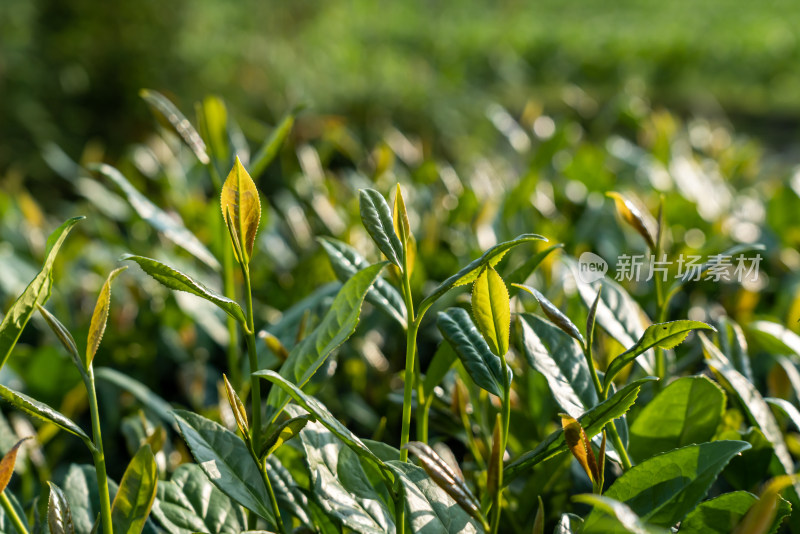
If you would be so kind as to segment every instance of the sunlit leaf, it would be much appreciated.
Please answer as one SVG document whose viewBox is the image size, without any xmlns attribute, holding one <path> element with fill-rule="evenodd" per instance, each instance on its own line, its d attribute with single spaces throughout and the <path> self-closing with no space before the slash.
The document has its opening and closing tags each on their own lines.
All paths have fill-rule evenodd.
<svg viewBox="0 0 800 534">
<path fill-rule="evenodd" d="M 780 492 L 796 483 L 797 476 L 784 475 L 771 480 L 762 491 L 759 497 L 733 532 L 733 534 L 766 534 L 780 527 L 780 518 L 776 526 L 775 520 L 781 510 L 783 500 L 780 496 Z M 787 516 L 785 506 L 781 516 Z"/>
<path fill-rule="evenodd" d="M 191 293 L 215 304 L 229 315 L 241 323 L 245 323 L 244 312 L 236 302 L 208 288 L 181 272 L 165 264 L 153 259 L 125 253 L 120 260 L 130 260 L 136 262 L 145 272 L 163 285 L 170 289 Z"/>
<path fill-rule="evenodd" d="M 0 460 L 0 494 L 4 491 L 8 484 L 13 473 L 19 448 L 29 438 L 25 438 L 18 441 Z"/>
<path fill-rule="evenodd" d="M 228 380 L 227 376 L 223 374 L 224 385 L 227 398 L 235 419 L 238 428 L 242 435 L 246 437 L 249 435 L 249 425 L 245 407 L 238 395 Z"/>
<path fill-rule="evenodd" d="M 397 184 L 396 189 L 395 199 L 393 207 L 393 220 L 395 233 L 402 243 L 406 243 L 409 239 L 411 235 L 410 226 L 408 215 L 401 189 L 400 184 Z"/>
<path fill-rule="evenodd" d="M 575 339 L 580 343 L 582 347 L 586 345 L 584 338 L 578 329 L 570 319 L 541 293 L 537 289 L 523 285 L 515 285 L 520 289 L 524 290 L 532 295 L 536 298 L 545 314 L 554 324 L 571 337 Z"/>
<path fill-rule="evenodd" d="M 47 523 L 51 534 L 74 534 L 75 532 L 70 506 L 64 493 L 60 488 L 51 482 L 48 482 L 49 486 L 49 493 L 47 517 Z"/>
<path fill-rule="evenodd" d="M 565 414 L 561 414 L 561 422 L 567 446 L 575 458 L 587 474 L 593 484 L 597 485 L 601 478 L 596 458 L 592 449 L 590 440 L 577 420 Z"/>
<path fill-rule="evenodd" d="M 304 428 L 309 421 L 315 420 L 311 415 L 303 415 L 296 417 L 292 417 L 278 426 L 267 438 L 264 442 L 260 457 L 268 457 L 278 449 L 281 445 L 298 435 L 300 431 Z"/>
<path fill-rule="evenodd" d="M 573 497 L 573 500 L 593 506 L 595 510 L 599 510 L 608 515 L 616 521 L 617 525 L 612 525 L 599 519 L 594 519 L 594 524 L 585 522 L 581 532 L 586 534 L 618 532 L 614 527 L 618 526 L 622 528 L 622 532 L 628 532 L 632 534 L 668 534 L 668 530 L 648 525 L 626 504 L 610 497 L 593 494 L 584 494 Z M 595 518 L 599 515 L 597 511 L 593 511 L 591 517 Z"/>
<path fill-rule="evenodd" d="M 403 247 L 398 236 L 394 230 L 394 224 L 391 211 L 385 199 L 379 192 L 372 189 L 361 189 L 360 194 L 360 211 L 362 223 L 380 250 L 391 263 L 402 269 Z"/>
<path fill-rule="evenodd" d="M 121 272 L 127 269 L 127 267 L 120 267 L 111 272 L 103 285 L 97 300 L 95 308 L 91 319 L 87 342 L 86 356 L 84 363 L 85 368 L 89 368 L 96 354 L 105 331 L 111 302 L 111 283 Z"/>
<path fill-rule="evenodd" d="M 252 178 L 257 179 L 274 159 L 284 141 L 292 130 L 296 115 L 299 109 L 295 109 L 282 118 L 281 122 L 277 125 L 253 157 L 251 163 Z"/>
<path fill-rule="evenodd" d="M 655 241 L 650 231 L 645 223 L 643 215 L 633 203 L 622 195 L 616 192 L 610 192 L 605 194 L 614 200 L 617 211 L 623 220 L 639 233 L 645 240 L 651 251 L 656 251 L 656 246 Z"/>
<path fill-rule="evenodd" d="M 111 515 L 114 534 L 140 534 L 150 513 L 156 494 L 158 478 L 158 471 L 154 455 L 149 445 L 144 445 L 139 450 L 126 469 L 112 504 Z"/>
<path fill-rule="evenodd" d="M 680 533 L 685 534 L 729 534 L 734 531 L 737 525 L 758 500 L 757 496 L 745 491 L 733 491 L 700 503 L 681 523 Z M 769 532 L 773 534 L 778 531 L 781 522 L 791 511 L 791 504 L 779 497 L 778 512 L 777 517 L 773 520 Z"/>
<path fill-rule="evenodd" d="M 200 162 L 205 165 L 210 161 L 207 153 L 205 144 L 199 134 L 187 119 L 170 100 L 160 93 L 154 90 L 146 89 L 142 89 L 139 93 L 140 97 L 146 101 L 151 107 L 155 111 L 168 122 L 176 132 L 192 151 Z"/>
<path fill-rule="evenodd" d="M 504 357 L 508 351 L 510 330 L 510 308 L 508 290 L 500 275 L 491 267 L 486 267 L 474 282 L 472 296 L 472 308 L 476 326 L 486 341 L 490 348 L 497 356 Z"/>
<path fill-rule="evenodd" d="M 254 182 L 237 157 L 231 170 L 222 188 L 221 199 L 221 211 L 229 230 L 238 241 L 241 246 L 242 258 L 235 250 L 238 263 L 246 264 L 250 263 L 261 216 L 261 205 L 258 191 Z"/>
</svg>

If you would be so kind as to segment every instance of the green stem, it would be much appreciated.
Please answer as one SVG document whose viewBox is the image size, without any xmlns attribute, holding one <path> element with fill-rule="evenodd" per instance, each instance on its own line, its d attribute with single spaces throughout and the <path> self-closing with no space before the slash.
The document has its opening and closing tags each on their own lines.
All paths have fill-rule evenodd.
<svg viewBox="0 0 800 534">
<path fill-rule="evenodd" d="M 96 472 L 99 494 L 101 512 L 100 514 L 103 534 L 113 534 L 111 507 L 106 467 L 101 432 L 99 411 L 97 400 L 93 368 L 90 364 L 87 374 L 87 381 L 86 385 L 87 389 L 95 450 L 93 452 L 93 456 Z"/>
<path fill-rule="evenodd" d="M 256 348 L 256 343 L 251 285 L 249 270 L 248 266 L 243 264 L 242 269 L 244 277 L 247 321 L 246 328 L 246 336 L 250 373 L 252 406 L 251 407 L 253 421 L 251 427 L 251 439 L 254 451 L 260 450 L 260 446 L 262 427 L 262 405 L 261 398 L 260 379 L 252 373 L 258 371 L 258 362 Z"/>
<path fill-rule="evenodd" d="M 631 469 L 632 465 L 631 461 L 619 435 L 619 434 L 613 421 L 612 421 L 605 426 L 607 430 L 615 449 L 619 455 L 622 462 L 623 472 Z"/>
<path fill-rule="evenodd" d="M 226 315 L 226 324 L 229 336 L 229 340 L 227 350 L 227 357 L 228 369 L 234 388 L 241 388 L 242 382 L 241 369 L 239 363 L 239 341 L 237 323 L 235 319 L 229 315 Z M 234 263 L 233 252 L 230 247 L 225 246 L 223 249 L 223 272 L 224 292 L 225 296 L 235 301 L 236 297 L 234 278 Z M 222 238 L 226 239 L 226 226 L 223 224 L 220 228 Z"/>
<path fill-rule="evenodd" d="M 18 534 L 28 534 L 28 531 L 21 519 L 18 515 L 6 493 L 2 492 L 0 495 L 0 504 L 8 517 L 9 517 L 15 529 L 17 530 Z"/>
<path fill-rule="evenodd" d="M 280 534 L 285 534 L 286 530 L 282 520 L 276 496 L 267 473 L 266 464 L 266 457 L 262 462 L 258 462 L 263 480 L 267 489 L 276 520 L 276 525 Z"/>
<path fill-rule="evenodd" d="M 494 496 L 494 500 L 492 509 L 493 513 L 493 517 L 491 529 L 492 534 L 496 534 L 499 528 L 501 509 L 503 485 L 503 459 L 507 445 L 510 421 L 510 383 L 508 375 L 508 365 L 504 354 L 501 358 L 503 381 L 503 389 L 504 395 L 502 405 L 502 418 L 501 441 L 500 452 L 498 456 L 497 475 L 497 490 Z"/>
<path fill-rule="evenodd" d="M 404 462 L 408 460 L 408 450 L 404 447 L 409 442 L 411 414 L 412 392 L 416 376 L 414 372 L 416 356 L 416 345 L 419 326 L 419 321 L 415 318 L 413 300 L 410 287 L 410 279 L 408 275 L 408 269 L 404 267 L 402 275 L 402 287 L 407 313 L 406 357 L 404 379 L 404 394 L 400 448 L 401 452 L 400 460 Z M 407 264 L 405 256 L 403 263 Z"/>
</svg>

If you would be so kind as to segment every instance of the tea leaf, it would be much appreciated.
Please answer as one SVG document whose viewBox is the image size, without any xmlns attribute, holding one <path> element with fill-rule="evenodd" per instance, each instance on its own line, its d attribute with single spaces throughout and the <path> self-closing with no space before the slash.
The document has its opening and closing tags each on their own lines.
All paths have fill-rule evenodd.
<svg viewBox="0 0 800 534">
<path fill-rule="evenodd" d="M 282 118 L 281 122 L 273 129 L 270 135 L 265 141 L 256 153 L 251 162 L 251 168 L 253 179 L 259 178 L 276 156 L 281 146 L 290 133 L 294 124 L 296 115 L 300 108 L 296 108 Z"/>
<path fill-rule="evenodd" d="M 557 326 L 568 335 L 578 341 L 582 347 L 586 347 L 586 342 L 578 329 L 566 315 L 554 305 L 540 292 L 536 289 L 525 285 L 515 285 L 520 289 L 525 290 L 536 298 L 546 316 Z"/>
<path fill-rule="evenodd" d="M 508 291 L 502 279 L 492 267 L 486 267 L 474 282 L 472 297 L 472 309 L 476 326 L 494 354 L 503 358 L 508 351 L 510 330 L 510 308 Z"/>
<path fill-rule="evenodd" d="M 658 380 L 654 377 L 645 377 L 629 384 L 622 388 L 609 398 L 590 409 L 577 419 L 583 428 L 586 435 L 590 438 L 600 433 L 607 423 L 625 414 L 635 401 L 643 384 L 650 381 Z M 533 450 L 522 455 L 505 467 L 503 481 L 505 486 L 526 470 L 540 463 L 568 450 L 563 430 L 557 430 L 546 438 Z"/>
<path fill-rule="evenodd" d="M 428 398 L 433 394 L 434 390 L 444 378 L 447 374 L 458 357 L 449 342 L 445 342 L 440 344 L 426 370 L 423 382 L 423 391 L 426 398 Z"/>
<path fill-rule="evenodd" d="M 180 137 L 192 151 L 200 162 L 205 165 L 210 161 L 207 153 L 205 144 L 199 134 L 187 119 L 170 100 L 160 93 L 154 90 L 146 89 L 142 89 L 139 93 L 140 97 L 146 101 L 151 107 L 156 112 L 166 120 Z"/>
<path fill-rule="evenodd" d="M 448 291 L 454 287 L 472 283 L 478 276 L 484 267 L 489 266 L 493 267 L 500 262 L 507 252 L 518 245 L 533 242 L 538 240 L 547 241 L 545 237 L 535 234 L 522 234 L 514 239 L 494 246 L 486 251 L 478 259 L 474 260 L 455 274 L 451 276 L 434 289 L 430 295 L 424 299 L 420 305 L 420 310 L 425 310 Z"/>
<path fill-rule="evenodd" d="M 338 440 L 335 435 L 323 426 L 321 418 L 319 422 L 308 424 L 300 433 L 310 473 L 311 484 L 318 502 L 328 515 L 338 520 L 346 529 L 363 534 L 382 534 L 395 531 L 395 526 L 392 515 L 382 501 L 381 496 L 367 480 L 362 464 L 355 455 Z"/>
<path fill-rule="evenodd" d="M 410 463 L 395 461 L 390 461 L 386 463 L 398 478 L 403 490 L 403 497 L 406 509 L 406 516 L 411 525 L 411 532 L 418 534 L 475 534 L 483 530 L 480 524 L 471 517 L 443 490 L 426 474 L 424 470 Z"/>
<path fill-rule="evenodd" d="M 762 491 L 759 497 L 733 532 L 733 534 L 764 534 L 778 529 L 782 517 L 788 515 L 786 508 L 787 503 L 780 497 L 780 492 L 797 482 L 797 475 L 784 475 L 772 479 Z M 780 517 L 775 525 L 776 515 Z M 788 505 L 789 511 L 791 511 L 791 505 Z"/>
<path fill-rule="evenodd" d="M 711 440 L 721 418 L 725 404 L 725 395 L 719 386 L 703 376 L 682 377 L 670 384 L 656 395 L 654 399 L 645 406 L 635 419 L 630 430 L 632 439 L 628 451 L 635 459 L 641 461 L 657 454 L 693 443 L 700 443 Z"/>
<path fill-rule="evenodd" d="M 573 497 L 573 501 L 584 503 L 594 507 L 592 513 L 589 517 L 599 517 L 598 509 L 609 515 L 627 532 L 634 534 L 666 534 L 671 531 L 649 526 L 626 504 L 610 497 L 593 494 L 583 494 Z M 581 532 L 588 533 L 598 533 L 617 532 L 610 524 L 601 520 L 594 520 L 599 526 L 585 522 Z"/>
<path fill-rule="evenodd" d="M 157 231 L 161 233 L 168 239 L 216 271 L 222 268 L 218 261 L 213 255 L 193 233 L 187 229 L 182 221 L 174 216 L 167 213 L 153 203 L 133 186 L 122 173 L 112 166 L 104 164 L 91 164 L 89 168 L 107 177 L 121 189 L 129 203 L 141 218 Z"/>
<path fill-rule="evenodd" d="M 452 308 L 439 313 L 437 319 L 437 325 L 446 340 L 450 343 L 476 385 L 498 397 L 503 398 L 503 386 L 502 367 L 500 358 L 492 352 L 484 339 L 478 331 L 467 311 L 461 308 Z M 510 383 L 512 376 L 511 369 L 508 368 L 508 380 Z"/>
<path fill-rule="evenodd" d="M 701 503 L 681 522 L 681 533 L 692 534 L 728 534 L 734 531 L 737 525 L 758 500 L 756 496 L 746 491 L 732 491 Z M 782 520 L 791 512 L 791 504 L 780 497 L 778 503 L 778 516 L 772 521 L 770 533 L 777 532 Z"/>
<path fill-rule="evenodd" d="M 213 485 L 198 464 L 182 464 L 175 471 L 169 481 L 158 481 L 157 494 L 151 513 L 170 534 L 192 534 L 196 532 L 215 532 L 229 534 L 237 534 L 246 528 L 246 519 L 239 506 Z"/>
<path fill-rule="evenodd" d="M 307 395 L 301 391 L 299 387 L 287 380 L 276 372 L 269 370 L 263 370 L 252 373 L 275 384 L 293 399 L 296 403 L 309 412 L 324 426 L 358 454 L 378 465 L 383 465 L 382 461 L 356 436 L 351 431 L 332 415 L 325 405 L 313 397 Z"/>
<path fill-rule="evenodd" d="M 723 316 L 718 319 L 717 323 L 719 332 L 718 339 L 721 351 L 727 356 L 735 368 L 749 380 L 753 381 L 752 371 L 748 354 L 748 344 L 744 332 L 739 324 L 730 319 L 729 317 Z M 759 320 L 754 323 L 750 323 L 750 328 Z"/>
<path fill-rule="evenodd" d="M 288 511 L 294 516 L 303 524 L 311 524 L 310 513 L 311 502 L 302 488 L 299 487 L 292 474 L 280 461 L 274 454 L 264 459 L 270 480 L 270 482 L 276 495 L 279 506 Z M 320 527 L 320 532 L 327 533 L 328 531 Z M 321 526 L 322 522 L 315 522 L 316 526 Z"/>
<path fill-rule="evenodd" d="M 560 243 L 551 246 L 531 256 L 521 265 L 505 277 L 506 282 L 511 285 L 510 294 L 513 297 L 518 289 L 517 284 L 523 284 L 543 261 L 553 252 L 564 247 L 564 245 Z"/>
<path fill-rule="evenodd" d="M 94 311 L 91 320 L 88 336 L 86 354 L 84 365 L 87 370 L 90 367 L 103 336 L 106 326 L 110 307 L 111 287 L 112 281 L 123 271 L 127 269 L 127 266 L 116 269 L 110 273 L 104 284 L 98 297 Z"/>
<path fill-rule="evenodd" d="M 463 479 L 448 466 L 431 447 L 421 442 L 409 442 L 407 446 L 408 450 L 417 456 L 423 468 L 430 478 L 454 500 L 467 513 L 485 525 L 486 521 L 481 511 L 479 502 L 469 489 Z"/>
<path fill-rule="evenodd" d="M 544 507 L 541 496 L 537 496 L 538 502 L 538 506 L 536 515 L 534 519 L 533 534 L 544 534 L 544 524 L 545 518 L 544 511 Z"/>
<path fill-rule="evenodd" d="M 386 264 L 382 263 L 365 268 L 354 275 L 341 287 L 329 309 L 315 330 L 294 347 L 280 370 L 281 375 L 301 388 L 306 384 L 335 349 L 345 342 L 354 332 L 357 326 L 363 300 Z M 274 421 L 288 401 L 289 396 L 279 388 L 272 388 L 269 394 L 267 403 L 270 410 L 267 421 Z"/>
<path fill-rule="evenodd" d="M 494 496 L 498 490 L 500 455 L 506 451 L 500 451 L 502 444 L 502 430 L 501 423 L 502 421 L 501 414 L 498 413 L 495 418 L 495 423 L 493 429 L 492 436 L 490 457 L 487 471 L 486 496 Z"/>
<path fill-rule="evenodd" d="M 556 528 L 553 534 L 576 534 L 581 531 L 583 523 L 582 518 L 573 514 L 567 513 L 562 514 L 556 526 Z"/>
<path fill-rule="evenodd" d="M 19 448 L 30 437 L 19 440 L 0 460 L 0 494 L 4 491 L 8 484 L 14 471 L 17 456 Z"/>
<path fill-rule="evenodd" d="M 577 420 L 565 414 L 561 414 L 561 421 L 566 443 L 573 455 L 586 472 L 589 478 L 595 486 L 600 480 L 600 474 L 596 458 L 589 439 L 580 424 Z"/>
<path fill-rule="evenodd" d="M 352 247 L 340 241 L 330 238 L 318 238 L 319 242 L 328 255 L 332 268 L 340 281 L 345 282 L 357 272 L 369 266 L 368 262 Z M 407 310 L 402 297 L 398 291 L 382 277 L 378 277 L 367 294 L 367 301 L 380 309 L 396 321 L 405 329 L 407 325 L 406 318 Z"/>
<path fill-rule="evenodd" d="M 60 488 L 51 482 L 48 482 L 49 488 L 49 494 L 47 516 L 47 523 L 51 534 L 75 534 L 75 528 L 73 523 L 71 510 L 65 494 Z"/>
<path fill-rule="evenodd" d="M 654 347 L 669 349 L 674 347 L 684 341 L 690 331 L 702 329 L 716 331 L 713 327 L 703 322 L 687 320 L 676 321 L 654 324 L 648 327 L 637 343 L 612 361 L 607 370 L 604 379 L 604 387 L 608 388 L 617 374 L 628 364 L 646 351 Z"/>
<path fill-rule="evenodd" d="M 616 192 L 610 192 L 605 195 L 613 199 L 615 203 L 617 211 L 624 221 L 637 231 L 645 240 L 650 250 L 654 252 L 656 248 L 655 240 L 646 225 L 642 214 L 636 206 L 622 195 Z"/>
<path fill-rule="evenodd" d="M 112 504 L 111 515 L 114 534 L 140 534 L 150 513 L 156 494 L 156 488 L 158 480 L 158 471 L 154 455 L 149 445 L 144 445 L 139 450 L 126 469 Z"/>
<path fill-rule="evenodd" d="M 362 223 L 378 247 L 390 262 L 402 270 L 403 247 L 398 236 L 394 230 L 394 224 L 391 211 L 385 199 L 379 192 L 372 189 L 360 189 L 360 212 Z"/>
<path fill-rule="evenodd" d="M 410 224 L 406 208 L 399 183 L 397 183 L 396 190 L 395 199 L 393 207 L 393 220 L 395 233 L 402 243 L 407 243 L 411 235 Z"/>
<path fill-rule="evenodd" d="M 80 355 L 73 337 L 67 328 L 53 315 L 43 307 L 37 303 L 37 307 L 40 313 L 65 348 L 83 377 L 88 381 L 88 376 L 85 369 L 83 360 Z"/>
<path fill-rule="evenodd" d="M 249 435 L 249 425 L 246 410 L 241 400 L 228 380 L 227 376 L 223 373 L 224 384 L 227 398 L 240 432 L 247 439 Z"/>
<path fill-rule="evenodd" d="M 224 102 L 221 98 L 214 96 L 206 96 L 201 103 L 197 103 L 195 107 L 197 114 L 199 129 L 206 135 L 210 156 L 218 162 L 227 162 L 229 157 L 228 124 L 228 113 Z"/>
<path fill-rule="evenodd" d="M 153 259 L 135 255 L 126 254 L 121 257 L 122 261 L 130 260 L 136 262 L 146 273 L 166 287 L 175 290 L 191 293 L 215 304 L 233 318 L 243 324 L 246 322 L 243 310 L 236 302 L 211 290 L 183 273 L 165 264 Z"/>
<path fill-rule="evenodd" d="M 291 418 L 279 425 L 265 441 L 259 456 L 260 458 L 268 457 L 278 449 L 282 445 L 299 434 L 309 421 L 315 421 L 311 415 L 304 415 Z"/>
<path fill-rule="evenodd" d="M 46 422 L 51 423 L 64 430 L 82 439 L 89 449 L 93 451 L 94 447 L 92 440 L 89 437 L 80 427 L 71 420 L 59 412 L 49 406 L 22 393 L 13 390 L 4 386 L 0 385 L 0 397 L 21 411 L 29 415 Z"/>
<path fill-rule="evenodd" d="M 257 464 L 241 439 L 217 423 L 189 411 L 177 410 L 173 413 L 181 433 L 196 461 L 214 485 L 221 491 L 236 502 L 274 524 L 274 515 L 268 504 L 269 498 Z"/>
<path fill-rule="evenodd" d="M 52 284 L 52 271 L 55 259 L 64 241 L 74 225 L 85 217 L 75 217 L 66 221 L 53 232 L 48 239 L 48 247 L 45 261 L 41 270 L 7 312 L 0 324 L 0 369 L 4 366 L 23 330 L 36 308 L 36 304 L 44 305 L 49 297 Z"/>
<path fill-rule="evenodd" d="M 613 483 L 605 493 L 606 497 L 620 501 L 628 506 L 645 521 L 657 525 L 668 527 L 682 520 L 702 499 L 720 472 L 735 455 L 751 447 L 748 443 L 741 441 L 729 441 L 722 440 L 712 442 L 686 446 L 651 458 L 631 468 Z M 587 531 L 599 521 L 599 513 L 594 511 L 586 518 L 585 527 Z"/>
<path fill-rule="evenodd" d="M 221 199 L 221 205 L 222 215 L 230 232 L 238 239 L 243 257 L 236 251 L 235 257 L 239 263 L 245 265 L 250 263 L 261 216 L 261 205 L 258 191 L 254 182 L 237 157 L 231 170 L 222 188 Z"/>
<path fill-rule="evenodd" d="M 527 313 L 519 315 L 522 337 L 522 349 L 527 362 L 544 376 L 559 407 L 573 417 L 578 417 L 598 402 L 598 398 L 584 354 L 578 342 L 555 325 L 541 317 Z"/>
</svg>

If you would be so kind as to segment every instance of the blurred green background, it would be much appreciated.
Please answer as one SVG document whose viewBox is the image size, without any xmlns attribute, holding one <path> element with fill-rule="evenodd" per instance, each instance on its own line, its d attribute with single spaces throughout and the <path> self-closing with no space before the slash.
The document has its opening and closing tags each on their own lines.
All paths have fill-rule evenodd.
<svg viewBox="0 0 800 534">
<path fill-rule="evenodd" d="M 713 321 L 726 313 L 743 324 L 764 317 L 796 328 L 800 313 L 800 175 L 797 171 L 800 115 L 800 2 L 648 0 L 605 3 L 585 1 L 313 1 L 5 0 L 0 1 L 0 310 L 5 310 L 40 268 L 47 234 L 66 218 L 81 214 L 88 217 L 69 238 L 56 265 L 56 288 L 48 306 L 83 341 L 99 287 L 124 252 L 160 258 L 219 289 L 219 273 L 191 256 L 142 219 L 116 183 L 85 168 L 100 161 L 116 165 L 133 187 L 191 231 L 219 258 L 217 190 L 207 172 L 169 127 L 157 121 L 139 94 L 141 87 L 161 91 L 196 125 L 195 104 L 212 94 L 225 100 L 228 158 L 218 166 L 224 177 L 234 149 L 246 163 L 288 111 L 305 106 L 276 160 L 257 179 L 264 211 L 253 270 L 258 322 L 292 345 L 304 308 L 313 310 L 311 323 L 328 301 L 335 277 L 314 236 L 327 235 L 349 242 L 371 261 L 379 260 L 358 216 L 358 188 L 374 187 L 389 197 L 396 182 L 402 185 L 420 250 L 412 287 L 417 298 L 491 245 L 528 231 L 543 234 L 574 257 L 589 249 L 612 261 L 619 253 L 645 252 L 641 238 L 618 223 L 607 190 L 623 190 L 654 215 L 663 194 L 670 253 L 715 254 L 737 243 L 764 243 L 763 279 L 756 285 L 700 283 L 676 300 L 670 317 Z M 162 288 L 134 267 L 115 282 L 110 322 L 97 361 L 141 380 L 176 404 L 204 411 L 216 403 L 228 336 L 220 312 Z M 402 332 L 368 305 L 357 334 L 342 350 L 332 386 L 318 395 L 359 434 L 369 436 L 386 414 L 387 441 L 394 442 L 399 414 L 394 373 L 403 367 Z M 39 316 L 34 317 L 0 378 L 86 422 L 76 374 Z M 534 282 L 573 317 L 584 314 L 557 253 L 541 267 Z M 136 403 L 126 396 L 121 403 L 105 403 L 107 425 L 117 433 L 124 416 L 132 436 Z M 424 369 L 441 339 L 431 319 L 423 325 L 420 353 Z M 652 317 L 656 308 L 651 287 L 637 283 L 628 288 Z M 757 342 L 753 351 L 758 383 L 763 386 L 774 361 L 760 358 Z M 530 413 L 553 411 L 542 384 L 539 396 L 531 395 Z M 508 273 L 534 251 L 513 253 L 501 266 Z M 690 370 L 700 359 L 694 350 L 680 368 Z M 431 423 L 446 428 L 450 415 L 441 412 Z M 59 444 L 51 459 L 76 452 Z M 547 416 L 528 438 L 545 435 Z M 111 457 L 125 457 L 122 438 Z M 102 396 L 119 392 L 105 383 Z"/>
</svg>

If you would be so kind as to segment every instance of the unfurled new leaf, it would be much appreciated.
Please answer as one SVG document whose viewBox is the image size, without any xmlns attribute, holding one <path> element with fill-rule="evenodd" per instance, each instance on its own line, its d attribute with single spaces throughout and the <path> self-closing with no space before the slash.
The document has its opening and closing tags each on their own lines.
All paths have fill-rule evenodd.
<svg viewBox="0 0 800 534">
<path fill-rule="evenodd" d="M 510 308 L 508 290 L 500 275 L 491 267 L 486 267 L 474 282 L 472 297 L 472 308 L 475 319 L 476 325 L 492 351 L 498 356 L 503 357 L 508 353 L 510 329 Z"/>
<path fill-rule="evenodd" d="M 566 315 L 562 312 L 540 292 L 536 289 L 531 287 L 519 284 L 515 284 L 517 288 L 524 290 L 532 295 L 536 298 L 545 314 L 554 324 L 571 337 L 579 341 L 582 347 L 586 347 L 586 342 L 578 329 Z"/>
<path fill-rule="evenodd" d="M 19 448 L 30 437 L 19 440 L 0 460 L 0 493 L 2 493 L 8 484 L 13 473 Z"/>
<path fill-rule="evenodd" d="M 112 280 L 128 267 L 121 267 L 111 272 L 103 285 L 100 293 L 92 316 L 88 335 L 86 353 L 84 365 L 87 370 L 91 365 L 103 336 L 106 326 L 110 307 L 111 287 Z"/>
<path fill-rule="evenodd" d="M 360 213 L 363 224 L 377 246 L 391 263 L 402 269 L 403 247 L 399 237 L 395 232 L 395 225 L 391 211 L 385 199 L 379 192 L 372 189 L 361 189 L 360 194 Z"/>
<path fill-rule="evenodd" d="M 49 495 L 47 513 L 47 523 L 50 530 L 50 534 L 75 534 L 75 530 L 70 507 L 65 494 L 60 488 L 51 482 L 48 482 L 49 486 Z"/>
<path fill-rule="evenodd" d="M 405 447 L 418 458 L 423 468 L 435 483 L 454 499 L 460 507 L 473 517 L 485 525 L 486 521 L 481 511 L 479 502 L 468 488 L 466 484 L 434 450 L 426 444 L 421 442 L 409 442 Z"/>
<path fill-rule="evenodd" d="M 221 196 L 221 211 L 229 230 L 238 240 L 241 246 L 242 257 L 236 252 L 236 258 L 239 263 L 246 265 L 250 263 L 260 220 L 261 214 L 261 206 L 258 191 L 254 182 L 237 157 L 232 168 L 223 186 Z"/>
<path fill-rule="evenodd" d="M 249 425 L 246 410 L 244 405 L 227 378 L 228 377 L 223 373 L 223 378 L 225 387 L 226 395 L 238 427 L 243 436 L 247 439 L 249 432 Z"/>
<path fill-rule="evenodd" d="M 111 512 L 113 530 L 114 534 L 140 534 L 150 513 L 156 494 L 158 475 L 157 465 L 152 451 L 149 445 L 144 445 L 139 450 L 126 469 L 113 502 Z"/>
<path fill-rule="evenodd" d="M 183 291 L 196 295 L 215 304 L 220 308 L 242 324 L 246 322 L 243 310 L 236 302 L 211 290 L 183 273 L 165 264 L 153 259 L 135 255 L 125 254 L 120 260 L 134 260 L 146 273 L 166 287 L 174 290 Z"/>
<path fill-rule="evenodd" d="M 609 192 L 606 195 L 614 200 L 618 212 L 622 219 L 640 234 L 645 240 L 650 250 L 654 252 L 656 249 L 655 241 L 650 231 L 645 223 L 644 217 L 637 207 L 629 200 L 622 195 L 616 192 Z"/>
</svg>

